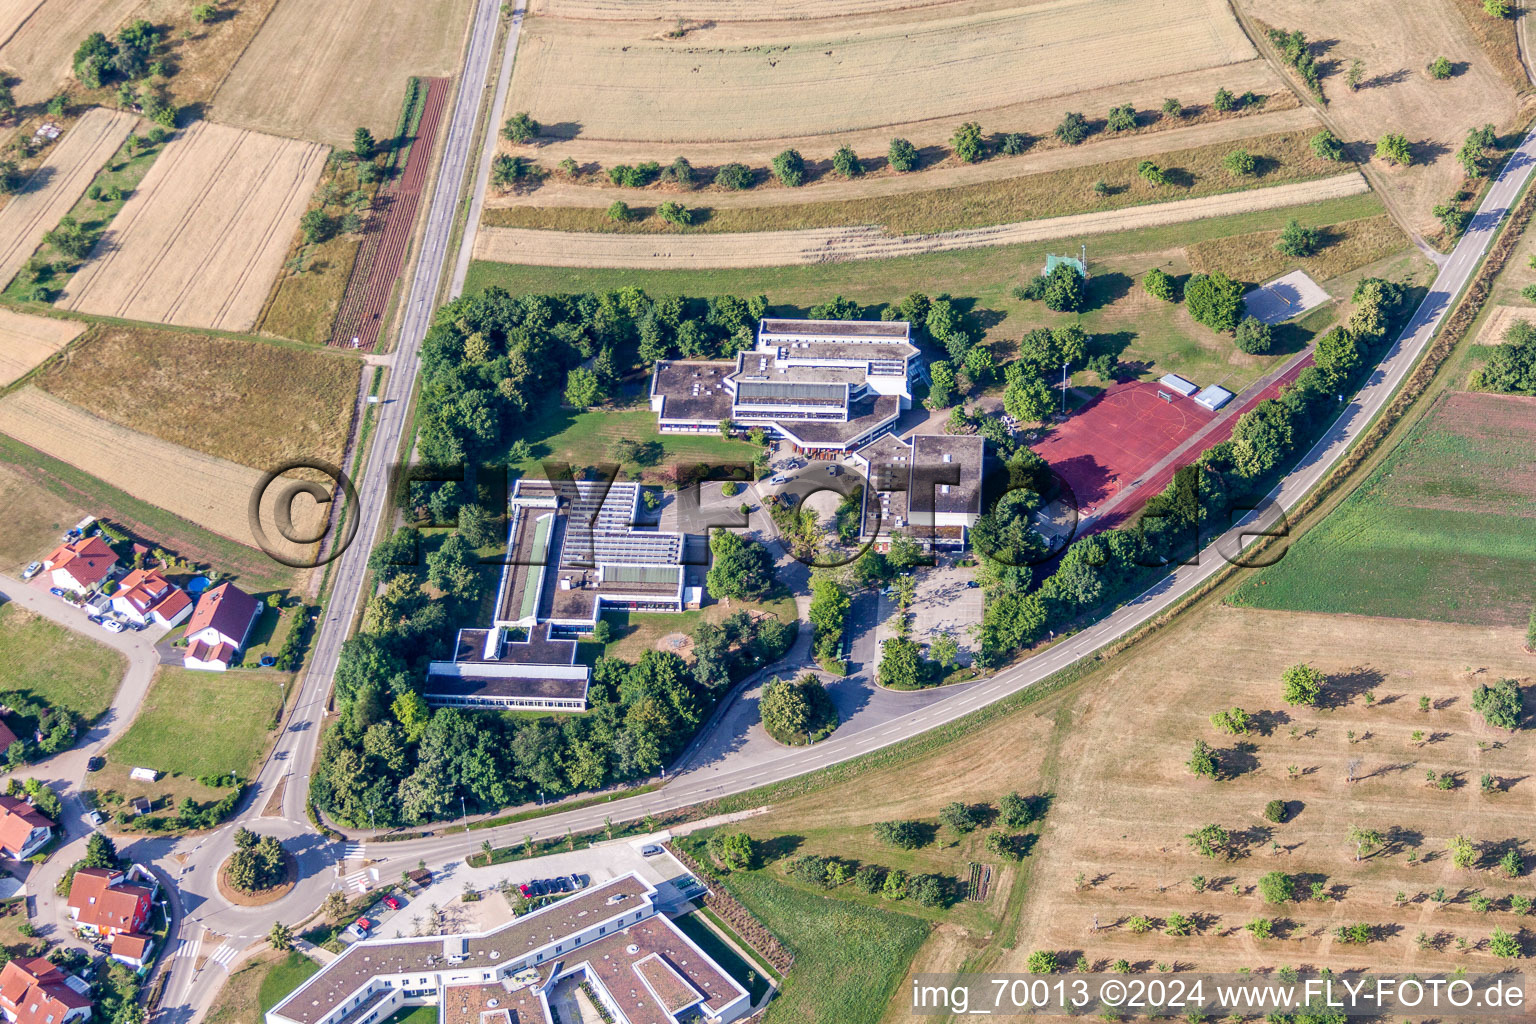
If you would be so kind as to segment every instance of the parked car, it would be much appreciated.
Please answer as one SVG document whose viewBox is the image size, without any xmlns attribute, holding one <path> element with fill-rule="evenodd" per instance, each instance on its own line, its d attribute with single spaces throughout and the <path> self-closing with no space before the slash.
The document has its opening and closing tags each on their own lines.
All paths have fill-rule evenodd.
<svg viewBox="0 0 1536 1024">
<path fill-rule="evenodd" d="M 578 891 L 585 888 L 590 882 L 588 876 L 578 873 L 574 873 L 569 876 L 574 889 Z"/>
<path fill-rule="evenodd" d="M 105 823 L 105 817 L 100 811 L 92 810 L 87 817 L 88 821 L 94 826 L 99 826 Z"/>
<path fill-rule="evenodd" d="M 566 893 L 572 891 L 572 887 L 568 878 L 560 876 L 552 880 L 551 884 L 556 891 L 562 893 Z"/>
<path fill-rule="evenodd" d="M 393 911 L 399 910 L 402 905 L 398 899 L 392 895 L 386 895 L 382 901 L 385 907 Z"/>
<path fill-rule="evenodd" d="M 531 899 L 534 895 L 534 891 L 531 883 L 525 882 L 518 885 L 518 890 L 525 899 Z"/>
<path fill-rule="evenodd" d="M 784 475 L 780 474 L 774 476 L 770 479 L 769 483 L 773 485 L 780 485 L 784 483 L 786 479 Z"/>
<path fill-rule="evenodd" d="M 110 954 L 110 945 L 105 942 L 97 942 L 93 944 L 93 948 L 98 952 L 104 954 Z"/>
<path fill-rule="evenodd" d="M 29 580 L 36 576 L 42 569 L 42 563 L 37 561 L 33 561 L 26 567 L 21 576 L 22 580 Z"/>
<path fill-rule="evenodd" d="M 100 770 L 105 764 L 105 759 L 98 755 L 89 758 L 86 767 L 87 772 L 95 772 Z"/>
<path fill-rule="evenodd" d="M 116 620 L 107 620 L 100 622 L 103 628 L 112 633 L 120 633 L 125 630 L 125 626 L 120 622 Z"/>
<path fill-rule="evenodd" d="M 353 938 L 359 940 L 367 938 L 373 924 L 370 920 L 365 917 L 359 917 L 347 930 L 347 934 Z"/>
<path fill-rule="evenodd" d="M 102 625 L 105 621 L 101 615 L 97 614 L 88 614 L 87 619 L 94 624 Z"/>
<path fill-rule="evenodd" d="M 66 593 L 63 589 L 56 587 L 52 587 L 49 591 L 50 595 L 60 598 L 66 597 Z"/>
<path fill-rule="evenodd" d="M 664 851 L 662 847 L 654 844 L 648 844 L 640 848 L 641 856 L 650 857 L 662 854 Z"/>
<path fill-rule="evenodd" d="M 980 582 L 973 580 L 971 580 L 966 583 L 967 588 L 974 589 L 980 587 Z"/>
</svg>

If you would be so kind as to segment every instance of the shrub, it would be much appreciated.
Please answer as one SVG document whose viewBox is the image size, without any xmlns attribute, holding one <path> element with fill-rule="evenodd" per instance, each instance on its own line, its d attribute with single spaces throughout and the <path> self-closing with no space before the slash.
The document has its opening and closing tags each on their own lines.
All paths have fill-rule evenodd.
<svg viewBox="0 0 1536 1024">
<path fill-rule="evenodd" d="M 951 141 L 956 156 L 963 162 L 976 163 L 985 157 L 986 151 L 979 122 L 964 122 L 955 132 Z"/>
<path fill-rule="evenodd" d="M 1265 818 L 1270 821 L 1276 823 L 1281 823 L 1285 821 L 1287 813 L 1286 808 L 1286 803 L 1278 799 L 1272 799 L 1265 804 L 1264 814 Z"/>
<path fill-rule="evenodd" d="M 1252 316 L 1247 316 L 1240 322 L 1235 333 L 1234 343 L 1239 350 L 1248 354 L 1259 355 L 1266 354 L 1272 346 L 1272 331 L 1269 325 Z"/>
<path fill-rule="evenodd" d="M 891 167 L 899 172 L 907 172 L 916 168 L 919 160 L 918 151 L 912 143 L 903 138 L 892 138 L 888 153 L 888 161 Z"/>
<path fill-rule="evenodd" d="M 1153 928 L 1153 923 L 1147 916 L 1138 914 L 1133 916 L 1126 921 L 1126 928 L 1134 934 L 1143 934 L 1149 931 Z"/>
<path fill-rule="evenodd" d="M 657 207 L 657 215 L 667 222 L 679 226 L 685 227 L 692 223 L 692 212 L 682 204 L 672 201 L 664 201 Z"/>
<path fill-rule="evenodd" d="M 1294 258 L 1304 258 L 1314 255 L 1320 246 L 1321 238 L 1317 229 L 1300 225 L 1296 218 L 1290 218 L 1282 230 L 1274 247 L 1283 255 Z"/>
<path fill-rule="evenodd" d="M 1084 141 L 1089 133 L 1089 128 L 1087 120 L 1081 113 L 1073 112 L 1067 112 L 1054 130 L 1055 137 L 1068 145 L 1077 145 Z"/>
<path fill-rule="evenodd" d="M 1270 871 L 1259 878 L 1258 890 L 1262 900 L 1267 904 L 1279 904 L 1291 901 L 1295 898 L 1295 887 L 1293 879 L 1288 875 L 1278 871 Z"/>
<path fill-rule="evenodd" d="M 1337 162 L 1343 161 L 1345 155 L 1342 142 L 1329 130 L 1325 129 L 1310 137 L 1310 146 L 1315 156 L 1321 159 Z"/>
<path fill-rule="evenodd" d="M 615 200 L 610 206 L 607 211 L 607 215 L 610 220 L 622 223 L 631 220 L 632 216 L 632 212 L 629 206 L 621 200 Z"/>
<path fill-rule="evenodd" d="M 1405 136 L 1399 133 L 1388 133 L 1381 136 L 1376 145 L 1375 153 L 1376 157 L 1394 165 L 1407 166 L 1412 163 L 1412 153 L 1410 145 Z"/>
<path fill-rule="evenodd" d="M 1154 186 L 1162 186 L 1168 184 L 1168 179 L 1165 171 L 1152 161 L 1143 159 L 1138 165 L 1137 170 L 1138 174 Z"/>
<path fill-rule="evenodd" d="M 733 162 L 721 166 L 717 171 L 713 182 L 723 189 L 735 191 L 750 189 L 754 183 L 754 175 L 750 168 L 740 162 Z"/>
<path fill-rule="evenodd" d="M 803 184 L 805 177 L 805 163 L 800 153 L 794 149 L 786 149 L 772 159 L 771 166 L 774 175 L 785 185 L 789 187 L 798 187 Z"/>
<path fill-rule="evenodd" d="M 523 111 L 515 114 L 505 122 L 501 130 L 502 137 L 516 144 L 523 144 L 529 142 L 538 135 L 541 129 L 540 123 L 530 117 L 529 112 Z"/>
<path fill-rule="evenodd" d="M 1245 149 L 1238 149 L 1227 154 L 1223 161 L 1224 167 L 1235 176 L 1248 176 L 1254 174 L 1256 169 L 1256 160 L 1250 152 Z"/>
<path fill-rule="evenodd" d="M 1022 133 L 1013 132 L 1003 135 L 999 144 L 999 151 L 1007 155 L 1017 155 L 1023 153 L 1030 145 L 1030 137 Z"/>
<path fill-rule="evenodd" d="M 1439 56 L 1429 65 L 1427 70 L 1431 77 L 1437 80 L 1443 80 L 1449 78 L 1453 71 L 1453 66 L 1447 57 Z"/>
<path fill-rule="evenodd" d="M 1027 969 L 1030 974 L 1048 974 L 1056 972 L 1059 968 L 1057 955 L 1054 951 L 1036 950 L 1029 955 L 1027 962 Z"/>
<path fill-rule="evenodd" d="M 1323 674 L 1308 664 L 1300 663 L 1288 668 L 1282 675 L 1283 698 L 1287 704 L 1298 705 L 1316 706 L 1326 679 Z"/>
<path fill-rule="evenodd" d="M 998 807 L 1000 824 L 1010 828 L 1021 828 L 1030 824 L 1033 819 L 1033 810 L 1029 801 L 1016 792 L 1011 792 L 1000 799 Z"/>
<path fill-rule="evenodd" d="M 981 822 L 981 818 L 976 809 L 969 805 L 958 801 L 954 801 L 942 808 L 939 814 L 940 822 L 955 832 L 961 834 L 966 834 L 974 830 Z"/>
<path fill-rule="evenodd" d="M 1154 297 L 1169 302 L 1177 301 L 1175 278 L 1159 268 L 1152 268 L 1144 275 L 1142 283 L 1145 290 Z"/>
<path fill-rule="evenodd" d="M 1519 686 L 1515 679 L 1505 678 L 1490 686 L 1482 683 L 1473 690 L 1472 706 L 1489 725 L 1510 730 L 1518 729 L 1522 708 L 1522 698 Z"/>
<path fill-rule="evenodd" d="M 1184 289 L 1185 303 L 1193 318 L 1213 330 L 1230 333 L 1236 330 L 1242 309 L 1242 286 L 1218 270 L 1210 274 L 1196 274 L 1190 278 Z"/>
<path fill-rule="evenodd" d="M 722 495 L 727 497 L 734 496 L 741 491 L 740 485 L 734 481 L 726 481 L 722 486 Z"/>
<path fill-rule="evenodd" d="M 861 161 L 851 147 L 845 145 L 840 147 L 833 155 L 832 162 L 833 171 L 840 176 L 850 179 L 862 176 L 864 171 Z"/>
<path fill-rule="evenodd" d="M 1237 109 L 1237 101 L 1233 94 L 1226 87 L 1222 87 L 1217 90 L 1213 100 L 1213 108 L 1219 112 L 1230 112 Z"/>
<path fill-rule="evenodd" d="M 199 3 L 192 8 L 191 15 L 193 21 L 199 24 L 204 24 L 212 20 L 216 13 L 217 7 L 211 3 Z"/>
<path fill-rule="evenodd" d="M 1483 0 L 1483 10 L 1488 16 L 1500 19 L 1505 19 L 1509 17 L 1510 11 L 1508 0 Z"/>
<path fill-rule="evenodd" d="M 1163 101 L 1161 109 L 1163 116 L 1170 118 L 1182 118 L 1183 114 L 1183 107 L 1181 103 L 1177 98 L 1169 97 Z"/>
<path fill-rule="evenodd" d="M 917 821 L 898 820 L 877 822 L 871 827 L 875 838 L 881 842 L 905 850 L 915 849 L 925 845 L 928 840 L 928 830 Z"/>
<path fill-rule="evenodd" d="M 1248 922 L 1244 927 L 1257 939 L 1266 939 L 1272 937 L 1273 927 L 1273 920 L 1268 918 L 1256 918 Z"/>
<path fill-rule="evenodd" d="M 691 163 L 684 157 L 678 156 L 661 175 L 663 181 L 668 181 L 686 188 L 692 187 L 694 180 L 694 173 Z"/>
<path fill-rule="evenodd" d="M 1106 119 L 1106 128 L 1110 131 L 1118 132 L 1132 130 L 1136 127 L 1135 114 L 1135 107 L 1131 104 L 1127 103 L 1122 105 L 1111 108 Z"/>
</svg>

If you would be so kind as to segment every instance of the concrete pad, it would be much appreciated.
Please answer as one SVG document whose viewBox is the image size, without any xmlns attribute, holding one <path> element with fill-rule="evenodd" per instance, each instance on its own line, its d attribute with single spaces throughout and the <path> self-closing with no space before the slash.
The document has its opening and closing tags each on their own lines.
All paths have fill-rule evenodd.
<svg viewBox="0 0 1536 1024">
<path fill-rule="evenodd" d="M 1328 301 L 1330 297 L 1305 271 L 1296 270 L 1247 293 L 1244 297 L 1246 312 L 1267 324 L 1277 324 L 1302 314 Z"/>
</svg>

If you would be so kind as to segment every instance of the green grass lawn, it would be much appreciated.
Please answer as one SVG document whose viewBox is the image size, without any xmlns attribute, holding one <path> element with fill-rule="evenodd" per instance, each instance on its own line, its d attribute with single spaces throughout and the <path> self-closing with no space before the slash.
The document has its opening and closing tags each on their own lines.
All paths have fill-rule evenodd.
<svg viewBox="0 0 1536 1024">
<path fill-rule="evenodd" d="M 121 654 L 14 604 L 0 605 L 0 691 L 21 693 L 74 712 L 89 723 L 105 712 L 122 678 L 127 663 Z"/>
<path fill-rule="evenodd" d="M 674 918 L 673 923 L 704 952 L 744 988 L 748 990 L 751 1004 L 755 1005 L 768 990 L 771 980 L 763 971 L 746 960 L 721 938 L 703 919 L 704 910 Z M 746 945 L 738 938 L 740 945 Z"/>
<path fill-rule="evenodd" d="M 296 951 L 290 951 L 287 957 L 277 963 L 260 983 L 258 998 L 261 1012 L 265 1014 L 302 983 L 319 971 L 320 967 L 315 961 Z"/>
<path fill-rule="evenodd" d="M 437 1024 L 439 1016 L 438 1009 L 434 1006 L 404 1007 L 386 1019 L 382 1024 Z"/>
<path fill-rule="evenodd" d="M 195 777 L 232 772 L 247 780 L 262 752 L 283 699 L 286 674 L 194 671 L 167 666 L 161 668 L 132 727 L 107 751 L 109 760 L 119 766 L 142 766 L 182 776 Z"/>
<path fill-rule="evenodd" d="M 621 438 L 639 441 L 655 440 L 661 442 L 664 454 L 653 467 L 641 467 L 632 462 L 621 463 L 620 472 L 622 478 L 639 469 L 648 477 L 662 473 L 675 463 L 699 463 L 750 462 L 759 449 L 744 440 L 727 440 L 715 434 L 699 435 L 660 434 L 656 427 L 656 416 L 647 403 L 614 408 L 606 407 L 580 412 L 554 404 L 526 425 L 518 436 L 529 442 L 534 454 L 528 461 L 509 461 L 510 470 L 520 475 L 543 477 L 542 463 L 547 460 L 569 463 L 575 469 L 617 459 L 612 447 Z"/>
<path fill-rule="evenodd" d="M 879 1020 L 929 931 L 930 923 L 909 915 L 811 894 L 780 883 L 764 871 L 734 872 L 722 882 L 796 957 L 779 996 L 768 1006 L 766 1024 L 871 1024 Z"/>
<path fill-rule="evenodd" d="M 600 650 L 593 644 L 593 655 L 600 654 L 620 657 L 632 661 L 638 660 L 645 650 L 653 648 L 659 639 L 673 633 L 691 634 L 701 620 L 716 624 L 737 611 L 760 611 L 772 614 L 785 622 L 795 621 L 797 613 L 793 598 L 786 594 L 763 601 L 732 601 L 729 606 L 722 603 L 713 603 L 703 608 L 679 612 L 631 613 L 620 610 L 606 612 L 604 618 L 612 627 L 612 639 Z"/>
<path fill-rule="evenodd" d="M 1530 579 L 1536 568 L 1536 494 L 1531 487 L 1528 468 L 1536 449 L 1524 424 L 1501 423 L 1509 410 L 1500 401 L 1450 393 L 1423 419 L 1354 493 L 1296 542 L 1274 566 L 1253 572 L 1231 599 L 1234 604 L 1285 610 L 1349 613 L 1519 627 L 1525 623 L 1531 607 Z"/>
</svg>

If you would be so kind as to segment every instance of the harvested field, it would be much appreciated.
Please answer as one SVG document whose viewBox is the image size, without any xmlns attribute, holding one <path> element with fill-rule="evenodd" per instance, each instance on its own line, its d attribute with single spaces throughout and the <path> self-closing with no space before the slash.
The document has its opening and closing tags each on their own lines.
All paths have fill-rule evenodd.
<svg viewBox="0 0 1536 1024">
<path fill-rule="evenodd" d="M 713 23 L 676 40 L 663 37 L 655 22 L 565 21 L 553 18 L 531 18 L 524 27 L 507 110 L 528 109 L 557 133 L 616 140 L 722 141 L 814 135 L 962 116 L 995 108 L 1252 60 L 1255 52 L 1221 0 L 1060 0 L 999 11 L 980 4 L 930 8 L 905 16 L 877 15 L 841 19 L 834 23 Z M 1019 74 L 1020 58 L 1028 59 L 1030 74 Z"/>
<path fill-rule="evenodd" d="M 1482 345 L 1498 345 L 1504 343 L 1506 331 L 1516 322 L 1521 321 L 1536 324 L 1536 307 L 1496 306 L 1489 310 L 1476 339 L 1476 343 Z"/>
<path fill-rule="evenodd" d="M 79 322 L 24 314 L 0 307 L 0 386 L 8 386 L 57 352 L 85 330 L 86 325 Z"/>
<path fill-rule="evenodd" d="M 1531 606 L 1530 574 L 1536 561 L 1536 475 L 1531 469 L 1536 450 L 1536 399 L 1524 397 L 1448 392 L 1356 491 L 1293 545 L 1276 565 L 1255 572 L 1231 600 L 1256 607 L 1380 615 L 1501 626 L 1525 625 Z"/>
<path fill-rule="evenodd" d="M 604 20 L 638 20 L 647 18 L 665 20 L 670 31 L 680 19 L 708 19 L 714 21 L 766 21 L 834 18 L 852 15 L 954 5 L 955 0 L 535 0 L 529 6 L 529 12 L 560 18 Z"/>
<path fill-rule="evenodd" d="M 1243 0 L 1243 6 L 1268 25 L 1305 32 L 1310 40 L 1329 40 L 1328 61 L 1336 70 L 1323 79 L 1330 118 L 1361 159 L 1372 159 L 1376 139 L 1387 133 L 1404 133 L 1413 147 L 1414 164 L 1398 168 L 1376 160 L 1381 179 L 1414 230 L 1427 235 L 1440 230 L 1431 209 L 1447 201 L 1463 182 L 1463 171 L 1455 156 L 1470 128 L 1492 122 L 1501 132 L 1514 127 L 1518 106 L 1515 93 L 1468 30 L 1467 22 L 1451 5 L 1456 0 L 1368 0 L 1346 7 L 1303 0 Z M 1438 56 L 1447 56 L 1459 70 L 1445 81 L 1432 80 L 1424 70 Z M 1363 63 L 1365 77 L 1359 90 L 1349 90 L 1344 80 L 1344 71 L 1357 59 Z"/>
<path fill-rule="evenodd" d="M 1520 54 L 1520 45 L 1517 35 L 1517 21 L 1513 18 L 1496 19 L 1487 15 L 1480 0 L 1449 0 L 1463 18 L 1472 35 L 1482 47 L 1485 54 L 1493 66 L 1510 86 L 1522 93 L 1531 89 L 1531 83 Z M 1524 17 L 1523 8 L 1517 8 L 1517 17 Z"/>
<path fill-rule="evenodd" d="M 237 331 L 251 329 L 261 310 L 291 238 L 324 164 L 325 148 L 202 121 L 171 142 L 57 301 L 61 307 L 94 314 Z"/>
<path fill-rule="evenodd" d="M 248 519 L 248 504 L 263 475 L 260 471 L 161 440 L 100 418 L 32 386 L 0 399 L 0 432 L 151 504 L 227 538 L 252 547 L 258 546 Z M 307 498 L 294 502 L 295 530 L 315 532 L 316 506 Z M 266 489 L 261 520 L 274 540 L 272 512 L 280 486 Z M 302 549 L 281 543 L 282 550 L 297 557 Z"/>
<path fill-rule="evenodd" d="M 44 101 L 56 93 L 69 75 L 72 55 L 81 40 L 93 31 L 112 32 L 143 0 L 0 0 L 0 65 L 21 81 L 13 87 L 17 103 L 24 106 Z"/>
<path fill-rule="evenodd" d="M 1187 246 L 1186 252 L 1191 269 L 1201 274 L 1219 270 L 1240 281 L 1261 284 L 1294 269 L 1305 270 L 1315 281 L 1323 281 L 1359 267 L 1367 265 L 1407 247 L 1410 241 L 1388 216 L 1383 215 L 1366 219 L 1341 223 L 1319 230 L 1324 244 L 1314 256 L 1305 258 L 1286 257 L 1274 248 L 1280 231 L 1266 231 L 1207 240 Z"/>
<path fill-rule="evenodd" d="M 29 562 L 45 552 L 46 547 L 56 543 L 60 534 L 82 518 L 84 511 L 80 505 L 63 499 L 35 485 L 6 466 L 0 465 L 0 507 L 5 509 L 7 520 L 6 530 L 0 532 L 0 570 L 15 575 Z"/>
<path fill-rule="evenodd" d="M 119 148 L 137 122 L 133 115 L 94 108 L 85 113 L 55 145 L 48 157 L 23 187 L 0 212 L 0 285 L 9 284 L 42 242 L 43 238 L 79 200 L 98 171 Z"/>
<path fill-rule="evenodd" d="M 295 458 L 318 457 L 339 465 L 351 424 L 362 365 L 354 359 L 299 347 L 182 332 L 100 325 L 62 360 L 36 379 L 35 385 L 55 397 L 119 425 L 218 458 L 263 470 Z"/>
<path fill-rule="evenodd" d="M 476 238 L 476 259 L 536 265 L 698 269 L 715 267 L 808 264 L 904 256 L 1121 231 L 1319 201 L 1366 192 L 1367 184 L 1357 172 L 1330 178 L 1111 211 L 1087 213 L 989 227 L 922 235 L 893 235 L 875 226 L 729 234 L 613 235 L 590 232 L 559 232 L 483 226 Z M 1372 231 L 1373 237 L 1385 238 L 1387 231 Z"/>
<path fill-rule="evenodd" d="M 1243 147 L 1256 159 L 1256 174 L 1235 178 L 1222 163 L 1235 146 L 1218 144 L 1162 152 L 1154 162 L 1166 175 L 1165 184 L 1153 185 L 1138 170 L 1142 160 L 1134 157 L 938 189 L 833 201 L 711 206 L 690 204 L 694 226 L 683 230 L 661 219 L 656 207 L 632 206 L 629 221 L 610 220 L 605 209 L 586 206 L 578 208 L 511 207 L 487 210 L 482 222 L 493 226 L 610 233 L 675 234 L 792 230 L 876 224 L 895 234 L 920 234 L 1153 204 L 1339 175 L 1346 167 L 1317 158 L 1309 149 L 1309 129 L 1245 139 Z"/>
<path fill-rule="evenodd" d="M 430 4 L 398 0 L 383 5 L 375 0 L 281 0 L 213 98 L 212 117 L 231 124 L 341 146 L 349 146 L 356 126 L 368 126 L 378 138 L 390 137 L 408 77 L 415 75 L 447 76 L 456 73 L 469 19 L 469 0 L 442 0 Z"/>
</svg>

